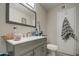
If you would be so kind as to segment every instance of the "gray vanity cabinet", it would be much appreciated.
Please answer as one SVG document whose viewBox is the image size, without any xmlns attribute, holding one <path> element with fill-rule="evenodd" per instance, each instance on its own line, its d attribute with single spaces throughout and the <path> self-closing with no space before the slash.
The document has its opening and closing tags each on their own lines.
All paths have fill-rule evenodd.
<svg viewBox="0 0 79 59">
<path fill-rule="evenodd" d="M 46 47 L 47 43 L 47 39 L 45 38 L 41 38 L 43 39 L 39 39 L 27 42 L 21 43 L 22 44 L 13 45 L 7 42 L 7 52 L 10 54 L 8 55 L 17 56 L 45 56 L 47 52 L 47 48 Z"/>
</svg>

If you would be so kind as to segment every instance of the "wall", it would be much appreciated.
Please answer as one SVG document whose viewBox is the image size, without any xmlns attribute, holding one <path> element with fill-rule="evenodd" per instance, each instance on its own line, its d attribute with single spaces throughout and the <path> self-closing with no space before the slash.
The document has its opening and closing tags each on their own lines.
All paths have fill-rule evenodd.
<svg viewBox="0 0 79 59">
<path fill-rule="evenodd" d="M 16 26 L 17 28 L 17 32 L 20 33 L 26 33 L 34 30 L 34 28 L 30 27 L 23 26 L 11 24 L 6 24 L 5 19 L 6 21 L 5 15 L 6 17 L 5 10 L 6 12 L 5 8 L 5 4 L 0 4 L 0 36 L 4 34 L 9 32 L 13 32 L 13 27 Z M 41 23 L 41 28 L 44 32 L 44 35 L 46 30 L 45 27 L 46 29 L 45 23 L 46 19 L 45 15 L 46 16 L 45 10 L 38 4 L 36 4 L 36 8 L 37 16 L 37 21 L 38 19 Z M 0 38 L 0 53 L 3 52 L 3 53 L 6 52 L 6 46 L 5 41 Z"/>
<path fill-rule="evenodd" d="M 47 11 L 46 10 L 43 10 L 44 8 L 40 4 L 36 4 L 37 6 L 36 6 L 36 11 L 38 16 L 37 17 L 38 20 L 37 20 L 37 24 L 38 24 L 38 21 L 40 22 L 41 29 L 43 32 L 46 35 L 46 27 L 47 27 Z M 44 14 L 45 16 L 43 16 Z M 41 6 L 41 7 L 40 6 Z M 40 7 L 40 8 L 39 8 Z"/>
<path fill-rule="evenodd" d="M 57 24 L 57 20 L 55 19 L 57 19 L 56 14 L 57 13 L 56 10 L 52 10 L 48 12 L 48 18 L 47 23 L 48 21 L 47 26 L 47 35 L 48 43 L 57 44 L 57 40 L 56 42 L 57 36 L 56 38 L 57 34 L 57 30 L 56 32 L 57 26 L 56 28 Z"/>
<path fill-rule="evenodd" d="M 48 21 L 47 25 L 48 23 L 47 28 L 47 33 L 48 37 L 47 35 L 48 41 L 48 43 L 56 44 L 57 46 L 57 13 L 58 11 L 62 11 L 62 10 L 61 6 L 65 5 L 67 9 L 68 8 L 77 7 L 77 13 L 76 11 L 77 15 L 77 20 L 76 18 L 77 22 L 76 25 L 77 29 L 76 27 L 77 36 L 79 36 L 79 32 L 78 34 L 79 30 L 78 31 L 79 27 L 78 25 L 79 25 L 78 21 L 79 22 L 78 18 L 79 20 L 79 15 L 78 17 L 79 13 L 79 6 L 78 8 L 79 4 L 77 4 L 71 3 L 73 4 L 69 3 L 71 4 L 68 3 L 66 4 L 62 4 L 54 8 L 49 11 L 48 12 L 48 19 L 47 23 Z M 77 47 L 77 54 L 79 54 L 79 42 L 77 41 L 78 42 Z M 64 10 L 64 9 L 63 8 L 63 10 Z"/>
</svg>

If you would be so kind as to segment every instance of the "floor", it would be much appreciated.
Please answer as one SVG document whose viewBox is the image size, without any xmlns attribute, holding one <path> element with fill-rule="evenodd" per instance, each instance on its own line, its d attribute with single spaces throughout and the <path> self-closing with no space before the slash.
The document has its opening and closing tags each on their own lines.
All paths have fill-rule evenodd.
<svg viewBox="0 0 79 59">
<path fill-rule="evenodd" d="M 57 51 L 55 53 L 55 56 L 72 56 L 72 55 L 67 54 Z M 50 56 L 54 56 L 54 55 L 52 55 L 51 51 L 48 51 L 48 54 L 46 55 Z"/>
</svg>

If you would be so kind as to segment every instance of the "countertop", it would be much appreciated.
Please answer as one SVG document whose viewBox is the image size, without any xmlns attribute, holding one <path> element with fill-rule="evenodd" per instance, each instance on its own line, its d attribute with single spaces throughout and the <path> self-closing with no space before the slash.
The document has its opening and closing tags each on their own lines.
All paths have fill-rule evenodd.
<svg viewBox="0 0 79 59">
<path fill-rule="evenodd" d="M 7 42 L 13 45 L 19 44 L 31 41 L 40 39 L 45 38 L 47 37 L 44 36 L 33 36 L 29 37 L 21 37 L 21 39 L 17 41 L 13 40 L 15 39 L 11 40 L 7 40 Z"/>
</svg>

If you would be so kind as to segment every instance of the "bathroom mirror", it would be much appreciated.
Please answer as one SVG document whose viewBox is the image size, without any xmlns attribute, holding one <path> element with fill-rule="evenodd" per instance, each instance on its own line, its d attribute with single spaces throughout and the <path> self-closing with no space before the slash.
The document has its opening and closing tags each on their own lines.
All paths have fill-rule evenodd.
<svg viewBox="0 0 79 59">
<path fill-rule="evenodd" d="M 11 4 L 7 3 L 6 6 L 6 22 L 8 23 L 22 25 L 32 27 L 36 27 L 36 12 L 33 10 L 29 8 L 22 3 L 9 3 Z"/>
</svg>

